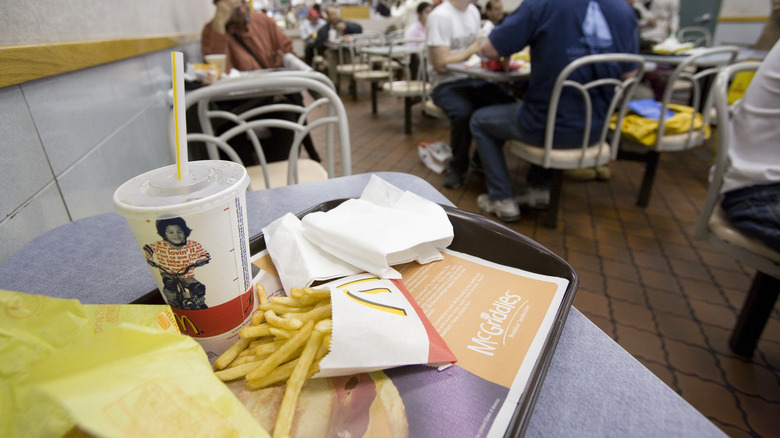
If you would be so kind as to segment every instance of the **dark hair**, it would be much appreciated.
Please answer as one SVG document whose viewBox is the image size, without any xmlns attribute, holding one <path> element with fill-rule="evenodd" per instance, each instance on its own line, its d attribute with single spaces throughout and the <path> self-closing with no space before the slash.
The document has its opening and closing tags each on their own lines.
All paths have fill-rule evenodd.
<svg viewBox="0 0 780 438">
<path fill-rule="evenodd" d="M 427 7 L 431 6 L 431 4 L 427 2 L 422 2 L 420 3 L 419 3 L 417 8 L 416 11 L 418 15 L 422 14 L 422 13 Z"/>
<path fill-rule="evenodd" d="M 494 0 L 488 0 L 485 5 L 485 10 L 492 10 L 492 4 Z"/>
<path fill-rule="evenodd" d="M 157 220 L 156 225 L 157 233 L 164 239 L 166 238 L 165 233 L 167 227 L 171 225 L 177 225 L 181 227 L 185 234 L 185 237 L 189 237 L 192 231 L 191 229 L 187 227 L 186 223 L 183 218 L 179 217 L 173 217 L 175 218 L 161 219 Z"/>
</svg>

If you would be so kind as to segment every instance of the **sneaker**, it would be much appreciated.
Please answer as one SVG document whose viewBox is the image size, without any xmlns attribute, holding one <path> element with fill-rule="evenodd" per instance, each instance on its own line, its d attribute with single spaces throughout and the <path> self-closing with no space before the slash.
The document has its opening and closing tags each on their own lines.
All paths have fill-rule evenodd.
<svg viewBox="0 0 780 438">
<path fill-rule="evenodd" d="M 515 197 L 515 201 L 522 207 L 537 209 L 544 209 L 548 208 L 550 200 L 550 193 L 549 189 L 543 189 L 527 187 L 524 193 Z"/>
<path fill-rule="evenodd" d="M 477 203 L 480 209 L 485 212 L 494 214 L 500 219 L 505 222 L 513 222 L 520 219 L 520 209 L 512 198 L 501 200 L 491 200 L 488 194 L 484 193 L 477 197 Z"/>
<path fill-rule="evenodd" d="M 599 166 L 595 169 L 596 171 L 596 178 L 601 181 L 608 181 L 611 177 L 611 172 L 608 166 Z"/>
<path fill-rule="evenodd" d="M 462 185 L 463 181 L 463 176 L 457 172 L 450 168 L 448 168 L 445 174 L 443 184 L 445 188 L 453 189 L 457 189 Z"/>
<path fill-rule="evenodd" d="M 594 168 L 579 168 L 577 169 L 568 169 L 564 171 L 565 178 L 569 180 L 585 182 L 586 181 L 594 181 L 597 177 L 597 170 Z"/>
</svg>

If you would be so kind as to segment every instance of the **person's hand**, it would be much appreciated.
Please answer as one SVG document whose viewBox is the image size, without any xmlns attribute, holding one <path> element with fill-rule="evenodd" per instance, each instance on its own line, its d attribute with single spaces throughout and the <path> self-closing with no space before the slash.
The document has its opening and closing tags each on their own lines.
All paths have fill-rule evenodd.
<svg viewBox="0 0 780 438">
<path fill-rule="evenodd" d="M 476 38 L 473 42 L 467 49 L 469 56 L 471 56 L 475 54 L 479 54 L 480 49 L 482 44 L 483 38 Z"/>
<path fill-rule="evenodd" d="M 233 11 L 239 4 L 239 0 L 219 0 L 216 4 L 216 9 L 214 17 L 211 22 L 212 29 L 221 34 L 226 34 L 226 27 L 231 17 Z"/>
</svg>

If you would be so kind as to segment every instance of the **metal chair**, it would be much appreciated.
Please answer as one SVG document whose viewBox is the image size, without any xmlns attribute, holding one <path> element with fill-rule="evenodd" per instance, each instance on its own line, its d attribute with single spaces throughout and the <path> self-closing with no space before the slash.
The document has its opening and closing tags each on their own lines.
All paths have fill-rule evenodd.
<svg viewBox="0 0 780 438">
<path fill-rule="evenodd" d="M 390 43 L 389 48 L 388 58 L 392 59 L 414 55 L 418 56 L 419 62 L 416 76 L 412 77 L 408 61 L 403 63 L 403 76 L 397 80 L 389 80 L 382 85 L 382 89 L 392 96 L 404 99 L 404 118 L 405 134 L 411 134 L 412 128 L 412 110 L 414 105 L 423 101 L 429 92 L 431 85 L 426 80 L 427 58 L 427 49 L 423 40 L 398 39 Z M 385 66 L 388 74 L 392 76 L 394 67 L 389 64 Z"/>
<path fill-rule="evenodd" d="M 740 72 L 755 71 L 761 62 L 750 61 L 737 63 L 723 68 L 717 75 L 712 92 L 717 110 L 718 124 L 718 136 L 715 165 L 706 198 L 693 237 L 706 241 L 720 251 L 757 270 L 737 321 L 729 340 L 730 347 L 735 353 L 751 357 L 777 299 L 780 288 L 780 254 L 757 240 L 743 234 L 732 226 L 720 206 L 723 175 L 730 164 L 728 157 L 731 125 L 730 118 L 739 101 L 729 107 L 727 94 L 729 84 L 734 75 Z"/>
<path fill-rule="evenodd" d="M 351 155 L 347 113 L 329 78 L 321 73 L 312 71 L 274 71 L 261 72 L 237 79 L 229 79 L 189 92 L 185 98 L 185 110 L 195 105 L 203 133 L 187 133 L 187 143 L 204 142 L 209 159 L 220 159 L 219 151 L 223 152 L 230 160 L 244 164 L 228 141 L 239 135 L 247 135 L 261 164 L 247 167 L 251 190 L 283 186 L 335 177 L 336 135 L 341 159 L 341 176 L 351 175 Z M 300 106 L 289 103 L 277 103 L 251 108 L 239 114 L 221 110 L 214 109 L 212 103 L 221 100 L 249 99 L 255 97 L 283 95 L 305 91 L 314 97 L 311 103 Z M 293 141 L 287 161 L 267 163 L 258 132 L 270 128 L 286 129 L 293 132 Z M 313 130 L 325 128 L 326 146 L 326 167 L 311 159 L 299 157 L 301 143 Z M 215 135 L 212 122 L 218 119 L 230 121 L 235 125 L 219 135 Z M 293 121 L 272 117 L 275 112 L 297 113 L 297 119 Z M 173 113 L 169 118 L 169 132 L 173 132 Z M 175 144 L 170 137 L 169 145 Z M 255 119 L 258 115 L 266 118 Z"/>
<path fill-rule="evenodd" d="M 734 46 L 722 46 L 703 49 L 687 57 L 677 65 L 668 78 L 660 104 L 661 110 L 654 144 L 647 145 L 623 136 L 620 145 L 618 159 L 645 162 L 645 169 L 636 204 L 643 207 L 648 205 L 652 187 L 657 169 L 660 153 L 686 150 L 701 145 L 707 137 L 709 126 L 711 101 L 709 97 L 703 101 L 702 96 L 708 96 L 709 84 L 721 67 L 734 63 L 739 49 Z M 691 123 L 687 132 L 675 134 L 666 133 L 668 118 L 666 114 L 675 92 L 679 90 L 680 82 L 687 83 L 690 96 L 689 102 L 694 111 Z M 695 128 L 694 119 L 698 116 L 702 117 L 699 128 Z M 695 67 L 695 71 L 690 71 L 690 67 Z"/>
<path fill-rule="evenodd" d="M 345 76 L 349 78 L 349 89 L 352 96 L 353 100 L 357 100 L 358 96 L 357 83 L 358 80 L 368 81 L 372 83 L 372 109 L 375 114 L 376 110 L 376 93 L 378 89 L 377 81 L 388 79 L 385 70 L 374 70 L 368 58 L 362 51 L 364 47 L 383 45 L 384 37 L 381 33 L 375 32 L 368 32 L 366 33 L 346 35 L 341 45 L 342 50 L 339 50 L 339 60 L 336 70 L 338 77 Z"/>
<path fill-rule="evenodd" d="M 700 26 L 689 26 L 678 29 L 677 35 L 678 41 L 692 43 L 694 47 L 711 47 L 712 43 L 712 36 L 711 32 L 708 28 Z"/>
<path fill-rule="evenodd" d="M 627 109 L 626 104 L 644 74 L 644 60 L 640 55 L 615 53 L 584 56 L 571 62 L 558 76 L 550 98 L 550 105 L 548 110 L 544 143 L 543 147 L 514 140 L 509 140 L 510 152 L 528 162 L 549 169 L 553 169 L 553 178 L 550 196 L 550 201 L 544 225 L 551 228 L 556 227 L 561 195 L 564 170 L 594 167 L 604 165 L 616 157 L 620 135 L 619 131 L 613 133 L 612 138 L 608 141 L 610 119 L 616 114 L 619 127 Z M 572 149 L 556 149 L 554 135 L 560 97 L 565 90 L 572 90 L 582 95 L 584 106 L 582 110 L 584 125 L 581 147 Z M 583 67 L 616 62 L 637 64 L 637 76 L 625 80 L 610 77 L 598 78 L 586 83 L 580 83 L 571 78 L 574 72 Z M 594 111 L 592 98 L 589 93 L 604 90 L 613 94 L 604 119 L 597 143 L 589 142 Z"/>
</svg>

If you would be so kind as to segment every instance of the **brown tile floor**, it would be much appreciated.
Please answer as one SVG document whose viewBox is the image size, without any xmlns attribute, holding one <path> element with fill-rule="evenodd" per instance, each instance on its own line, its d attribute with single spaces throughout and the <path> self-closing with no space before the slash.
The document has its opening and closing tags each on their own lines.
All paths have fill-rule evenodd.
<svg viewBox="0 0 780 438">
<path fill-rule="evenodd" d="M 754 271 L 691 236 L 706 190 L 710 156 L 707 146 L 695 150 L 663 155 L 649 206 L 643 209 L 634 205 L 643 168 L 639 163 L 620 161 L 611 163 L 612 179 L 606 182 L 566 182 L 557 230 L 542 226 L 543 213 L 524 210 L 522 220 L 510 226 L 567 259 L 581 278 L 574 305 L 637 359 L 732 437 L 780 436 L 780 312 L 776 308 L 752 359 L 741 358 L 731 353 L 726 343 Z M 448 121 L 423 117 L 419 106 L 415 107 L 413 135 L 403 134 L 403 101 L 380 94 L 378 115 L 371 114 L 368 86 L 361 86 L 359 100 L 354 101 L 342 91 L 349 116 L 352 146 L 353 173 L 395 171 L 418 175 L 439 189 L 456 207 L 477 213 L 476 196 L 485 191 L 483 178 L 477 174 L 458 190 L 444 189 L 441 176 L 427 169 L 418 159 L 417 146 L 421 141 L 449 140 Z M 509 160 L 519 186 L 526 168 L 521 161 Z"/>
</svg>

